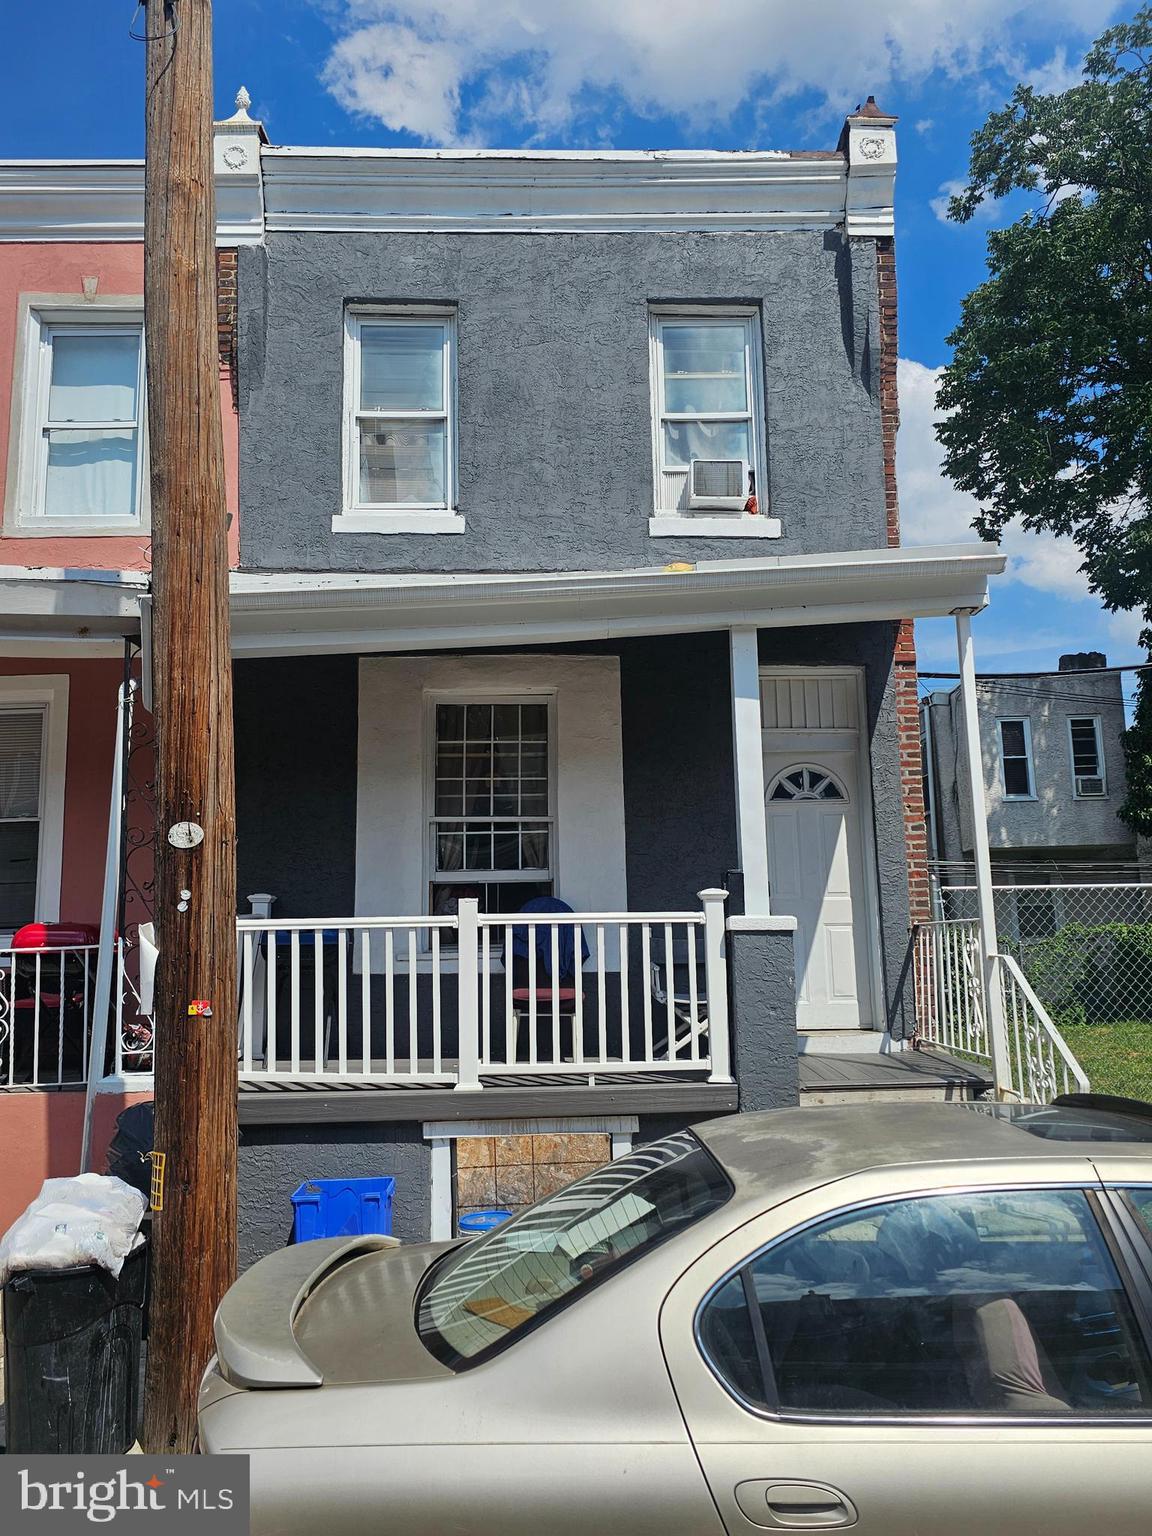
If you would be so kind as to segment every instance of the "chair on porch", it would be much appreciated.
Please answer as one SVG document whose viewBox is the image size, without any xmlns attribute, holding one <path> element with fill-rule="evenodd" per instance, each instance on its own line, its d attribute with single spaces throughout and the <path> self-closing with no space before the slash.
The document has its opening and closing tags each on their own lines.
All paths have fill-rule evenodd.
<svg viewBox="0 0 1152 1536">
<path fill-rule="evenodd" d="M 697 1041 L 700 1054 L 706 1054 L 708 1029 L 706 994 L 699 984 L 704 974 L 704 960 L 697 950 L 696 959 L 697 986 L 695 1000 L 692 995 L 689 944 L 697 944 L 694 932 L 689 939 L 673 939 L 668 956 L 651 962 L 651 994 L 655 1006 L 653 1048 L 654 1054 L 661 1059 L 689 1059 L 693 1040 Z"/>
<path fill-rule="evenodd" d="M 572 1030 L 578 1000 L 584 1000 L 580 973 L 591 952 L 579 924 L 562 925 L 540 924 L 515 927 L 512 931 L 510 972 L 517 1061 L 523 1061 L 522 1036 L 525 1026 L 530 1027 L 534 1013 L 537 1032 L 545 1026 L 544 1050 L 532 1053 L 537 1059 L 552 1060 L 550 1049 L 558 1037 L 560 1044 L 559 1059 L 567 1059 L 572 1053 Z M 543 896 L 531 899 L 519 909 L 521 913 L 570 913 L 574 910 L 560 898 Z M 577 960 L 577 935 L 579 935 L 579 956 Z"/>
</svg>

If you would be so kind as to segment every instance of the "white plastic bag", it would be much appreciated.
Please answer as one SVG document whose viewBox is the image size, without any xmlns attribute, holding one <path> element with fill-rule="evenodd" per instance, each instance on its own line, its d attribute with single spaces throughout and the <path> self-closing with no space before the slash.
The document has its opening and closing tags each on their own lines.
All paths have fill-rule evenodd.
<svg viewBox="0 0 1152 1536">
<path fill-rule="evenodd" d="M 77 1177 L 46 1179 L 38 1196 L 0 1240 L 0 1285 L 15 1272 L 32 1269 L 55 1269 L 96 1263 L 118 1277 L 127 1255 L 139 1240 L 139 1228 L 146 1206 L 144 1195 L 117 1177 L 87 1173 Z"/>
</svg>

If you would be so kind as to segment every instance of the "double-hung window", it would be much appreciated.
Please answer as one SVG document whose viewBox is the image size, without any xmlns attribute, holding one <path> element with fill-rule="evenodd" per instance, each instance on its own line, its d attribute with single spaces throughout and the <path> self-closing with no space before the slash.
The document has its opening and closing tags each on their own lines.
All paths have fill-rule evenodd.
<svg viewBox="0 0 1152 1536">
<path fill-rule="evenodd" d="M 1025 718 L 1001 719 L 997 722 L 1000 748 L 1002 789 L 1005 799 L 1035 799 L 1035 781 L 1029 718 Z"/>
<path fill-rule="evenodd" d="M 348 531 L 452 531 L 461 520 L 455 517 L 454 316 L 448 311 L 349 311 L 347 318 L 345 406 L 345 505 L 333 526 Z"/>
<path fill-rule="evenodd" d="M 1069 719 L 1069 740 L 1075 798 L 1096 798 L 1106 796 L 1107 790 L 1101 736 L 1101 723 L 1099 717 L 1074 717 Z"/>
<path fill-rule="evenodd" d="M 140 530 L 147 503 L 144 457 L 144 354 L 142 321 L 130 314 L 123 317 L 105 312 L 74 319 L 70 312 L 29 309 L 23 388 L 17 399 L 21 417 L 18 481 L 10 522 L 23 533 L 120 533 Z"/>
<path fill-rule="evenodd" d="M 659 532 L 660 517 L 688 515 L 691 469 L 694 460 L 741 460 L 748 466 L 748 479 L 741 492 L 756 496 L 760 514 L 766 505 L 763 465 L 762 353 L 758 315 L 754 311 L 727 308 L 696 311 L 652 311 L 652 364 L 654 405 L 656 509 L 652 532 Z M 741 528 L 740 532 L 768 531 L 773 520 L 748 519 L 757 529 Z M 729 521 L 744 523 L 740 510 L 727 511 Z"/>
<path fill-rule="evenodd" d="M 0 930 L 12 931 L 37 917 L 43 763 L 47 708 L 41 707 L 0 708 Z"/>
<path fill-rule="evenodd" d="M 455 911 L 460 897 L 478 898 L 482 912 L 516 912 L 532 897 L 552 894 L 554 859 L 554 822 L 550 752 L 551 699 L 537 697 L 528 699 L 436 700 L 432 708 L 433 719 L 430 910 L 434 916 Z"/>
</svg>

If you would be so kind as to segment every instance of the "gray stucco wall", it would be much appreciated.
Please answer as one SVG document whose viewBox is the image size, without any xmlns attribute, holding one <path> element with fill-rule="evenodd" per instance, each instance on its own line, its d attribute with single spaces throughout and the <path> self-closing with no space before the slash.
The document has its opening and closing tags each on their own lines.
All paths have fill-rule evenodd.
<svg viewBox="0 0 1152 1536">
<path fill-rule="evenodd" d="M 893 661 L 896 633 L 895 624 L 879 623 L 760 631 L 759 654 L 762 665 L 818 665 L 863 667 L 865 672 L 866 738 L 870 764 L 876 855 L 875 879 L 880 929 L 882 982 L 887 1026 L 898 1039 L 911 1034 L 916 1020 L 912 989 L 907 860 L 901 792 Z"/>
<path fill-rule="evenodd" d="M 770 931 L 766 932 L 730 932 L 727 937 L 733 1069 L 739 1088 L 740 1111 L 746 1112 L 798 1104 L 798 1059 L 796 1033 L 796 993 L 793 933 Z"/>
<path fill-rule="evenodd" d="M 1121 737 L 1126 726 L 1120 673 L 1094 676 L 1074 671 L 1042 678 L 978 683 L 978 709 L 988 830 L 993 857 L 1008 852 L 1044 857 L 1058 851 L 1116 859 L 1135 858 L 1134 836 L 1117 814 L 1125 794 L 1125 763 Z M 933 695 L 932 728 L 941 858 L 957 861 L 970 855 L 972 844 L 972 809 L 964 756 L 962 700 L 958 689 Z M 1002 788 L 998 719 L 1026 718 L 1030 721 L 1036 796 L 1034 800 L 1005 800 Z M 1099 717 L 1108 792 L 1101 798 L 1076 798 L 1070 758 L 1068 721 L 1077 716 Z"/>
<path fill-rule="evenodd" d="M 872 547 L 886 542 L 877 366 L 879 348 L 875 246 L 831 231 L 769 234 L 271 234 L 265 247 L 241 248 L 239 278 L 241 553 L 245 568 L 428 571 L 548 570 L 642 566 L 666 561 Z M 648 305 L 662 301 L 754 303 L 762 315 L 767 454 L 771 511 L 784 522 L 780 540 L 651 540 L 646 526 L 653 507 Z M 458 305 L 459 505 L 468 525 L 464 535 L 332 534 L 331 517 L 340 511 L 344 307 L 362 300 Z"/>
<path fill-rule="evenodd" d="M 302 1182 L 316 1178 L 391 1175 L 397 1180 L 392 1214 L 394 1234 L 406 1242 L 427 1240 L 430 1203 L 430 1147 L 423 1139 L 420 1123 L 249 1126 L 242 1129 L 239 1151 L 239 1253 L 241 1270 L 286 1243 L 291 1233 L 293 1214 L 291 1196 Z"/>
</svg>

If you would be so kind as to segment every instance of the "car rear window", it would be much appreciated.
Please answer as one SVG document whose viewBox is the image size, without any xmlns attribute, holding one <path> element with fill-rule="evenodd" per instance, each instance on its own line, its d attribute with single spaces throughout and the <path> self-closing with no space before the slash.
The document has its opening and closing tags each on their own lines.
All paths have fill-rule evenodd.
<svg viewBox="0 0 1152 1536">
<path fill-rule="evenodd" d="M 417 1302 L 417 1326 L 421 1339 L 433 1354 L 455 1368 L 498 1350 L 588 1289 L 723 1205 L 733 1192 L 728 1178 L 695 1137 L 685 1131 L 650 1144 L 597 1170 L 532 1206 L 483 1237 L 453 1252 L 433 1271 Z"/>
</svg>

